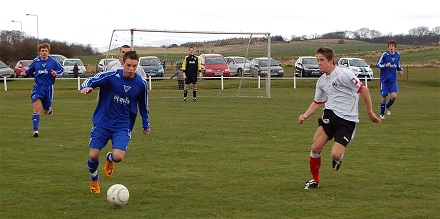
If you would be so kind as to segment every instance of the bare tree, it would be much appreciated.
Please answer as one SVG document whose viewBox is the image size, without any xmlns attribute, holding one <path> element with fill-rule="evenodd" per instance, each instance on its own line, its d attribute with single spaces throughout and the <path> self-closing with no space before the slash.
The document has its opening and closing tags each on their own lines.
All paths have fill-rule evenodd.
<svg viewBox="0 0 440 219">
<path fill-rule="evenodd" d="M 421 37 L 428 35 L 430 32 L 429 28 L 425 26 L 421 26 L 419 27 L 410 29 L 408 32 L 410 36 L 411 35 Z"/>
</svg>

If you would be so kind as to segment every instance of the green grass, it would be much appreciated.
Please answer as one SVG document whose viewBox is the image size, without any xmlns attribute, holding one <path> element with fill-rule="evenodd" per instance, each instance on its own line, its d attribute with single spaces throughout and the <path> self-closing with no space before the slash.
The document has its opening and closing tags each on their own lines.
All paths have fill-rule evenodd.
<svg viewBox="0 0 440 219">
<path fill-rule="evenodd" d="M 30 91 L 32 81 L 10 81 L 8 92 L 0 91 L 0 108 L 2 115 L 0 130 L 0 187 L 0 218 L 263 218 L 433 218 L 440 214 L 438 146 L 440 135 L 440 80 L 438 68 L 418 68 L 410 70 L 410 78 L 400 78 L 398 99 L 393 107 L 393 114 L 380 124 L 370 123 L 360 100 L 360 120 L 354 140 L 348 146 L 343 165 L 337 173 L 331 170 L 330 144 L 324 147 L 320 189 L 303 191 L 303 183 L 310 179 L 308 158 L 319 112 L 302 125 L 298 124 L 297 117 L 306 110 L 314 96 L 313 80 L 298 81 L 298 88 L 293 90 L 291 81 L 279 80 L 272 83 L 272 98 L 245 98 L 231 97 L 216 89 L 200 89 L 198 102 L 182 103 L 181 91 L 169 91 L 170 96 L 162 97 L 160 89 L 150 92 L 151 134 L 145 137 L 141 132 L 141 123 L 138 119 L 125 159 L 116 165 L 115 174 L 110 180 L 103 176 L 104 156 L 111 146 L 106 147 L 101 155 L 100 176 L 101 194 L 95 195 L 89 192 L 89 176 L 86 164 L 91 117 L 96 104 L 96 94 L 80 95 L 72 81 L 60 80 L 55 84 L 54 117 L 42 116 L 39 138 L 32 138 Z M 111 206 L 106 200 L 105 191 L 116 182 L 127 186 L 131 196 L 128 204 L 120 208 Z M 376 113 L 379 109 L 379 87 L 376 80 L 369 83 Z"/>
</svg>

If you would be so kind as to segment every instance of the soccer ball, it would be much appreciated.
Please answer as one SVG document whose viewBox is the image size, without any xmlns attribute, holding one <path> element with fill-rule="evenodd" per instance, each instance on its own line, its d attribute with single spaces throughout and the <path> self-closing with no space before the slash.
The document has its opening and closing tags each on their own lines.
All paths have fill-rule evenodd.
<svg viewBox="0 0 440 219">
<path fill-rule="evenodd" d="M 110 203 L 121 206 L 126 204 L 128 202 L 129 198 L 129 192 L 127 188 L 124 185 L 120 184 L 113 184 L 107 191 L 107 199 Z"/>
</svg>

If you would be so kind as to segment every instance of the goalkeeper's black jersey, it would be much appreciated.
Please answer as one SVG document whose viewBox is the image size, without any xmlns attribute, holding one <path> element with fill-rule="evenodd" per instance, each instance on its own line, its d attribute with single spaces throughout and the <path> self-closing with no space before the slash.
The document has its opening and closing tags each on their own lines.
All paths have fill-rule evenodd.
<svg viewBox="0 0 440 219">
<path fill-rule="evenodd" d="M 190 55 L 186 56 L 182 64 L 182 69 L 188 77 L 189 76 L 193 76 L 197 77 L 197 73 L 201 70 L 201 66 L 200 61 L 198 57 L 194 55 Z"/>
</svg>

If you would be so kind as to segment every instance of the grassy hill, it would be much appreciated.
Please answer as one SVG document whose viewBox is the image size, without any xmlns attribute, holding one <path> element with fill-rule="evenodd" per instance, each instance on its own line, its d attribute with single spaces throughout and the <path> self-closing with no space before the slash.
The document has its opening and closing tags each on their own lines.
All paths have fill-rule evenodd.
<svg viewBox="0 0 440 219">
<path fill-rule="evenodd" d="M 299 56 L 314 55 L 317 48 L 324 46 L 333 48 L 337 54 L 337 58 L 351 56 L 365 59 L 369 64 L 374 65 L 382 52 L 387 50 L 387 44 L 370 43 L 354 40 L 345 40 L 341 43 L 339 39 L 321 39 L 317 40 L 298 41 L 286 43 L 273 43 L 271 46 L 271 56 L 281 63 L 283 67 L 293 66 L 296 60 Z M 430 46 L 420 46 L 398 45 L 398 50 L 402 57 L 401 64 L 404 66 L 419 66 L 440 67 L 440 45 Z M 166 48 L 154 47 L 134 47 L 137 52 L 143 55 L 173 54 L 173 56 L 183 56 L 187 54 L 187 47 Z M 95 73 L 96 66 L 100 59 L 105 58 L 106 52 L 101 55 L 95 56 L 83 56 L 79 57 L 88 65 L 87 72 Z M 205 51 L 212 51 L 216 53 L 220 53 L 226 55 L 234 49 L 235 45 L 217 46 L 213 45 L 202 48 Z M 108 52 L 109 56 L 118 57 L 118 48 Z"/>
</svg>

